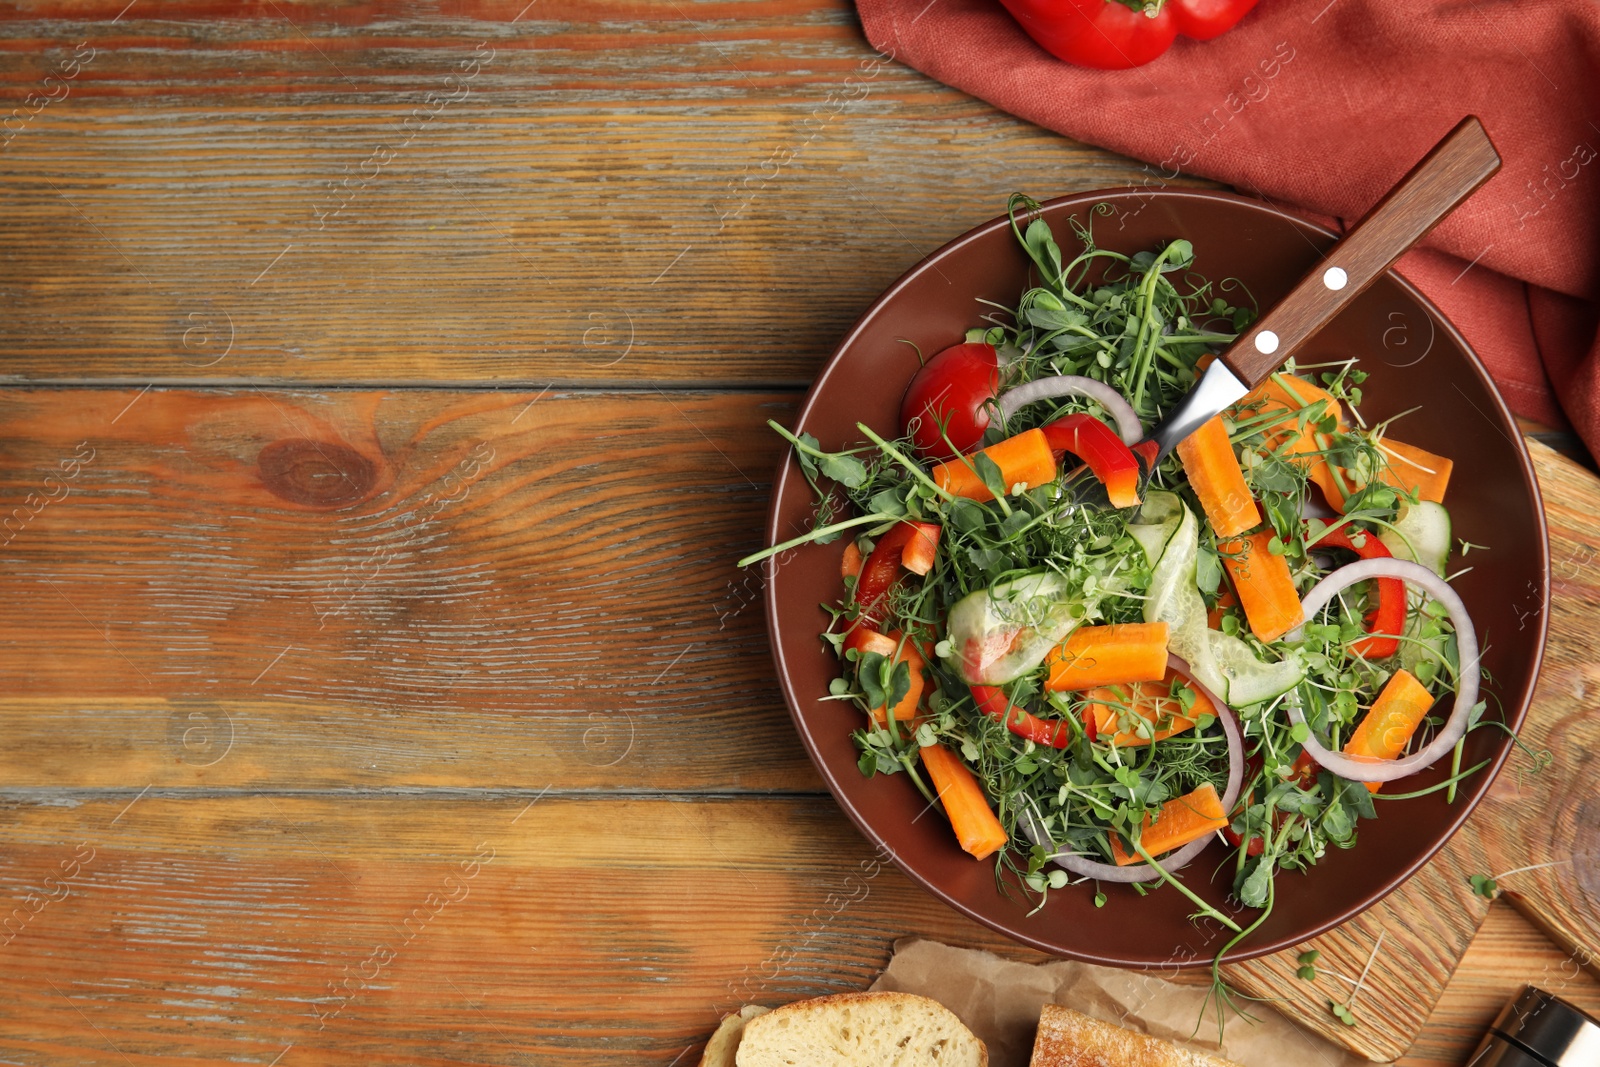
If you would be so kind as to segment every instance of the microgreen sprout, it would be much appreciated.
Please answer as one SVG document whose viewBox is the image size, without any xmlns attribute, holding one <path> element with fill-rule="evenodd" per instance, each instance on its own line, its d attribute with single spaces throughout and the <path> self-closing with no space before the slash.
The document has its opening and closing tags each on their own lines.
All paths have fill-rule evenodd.
<svg viewBox="0 0 1600 1067">
<path fill-rule="evenodd" d="M 1469 875 L 1467 880 L 1476 894 L 1484 899 L 1492 901 L 1500 894 L 1499 882 L 1509 877 L 1524 873 L 1567 865 L 1573 861 L 1565 859 L 1515 868 L 1493 876 L 1484 875 L 1480 873 Z"/>
<path fill-rule="evenodd" d="M 1356 998 L 1361 991 L 1386 934 L 1386 930 L 1381 929 L 1364 966 L 1351 991 L 1343 1001 L 1329 1000 L 1329 1011 L 1347 1027 L 1355 1027 L 1358 1021 L 1353 1012 L 1352 1006 Z"/>
</svg>

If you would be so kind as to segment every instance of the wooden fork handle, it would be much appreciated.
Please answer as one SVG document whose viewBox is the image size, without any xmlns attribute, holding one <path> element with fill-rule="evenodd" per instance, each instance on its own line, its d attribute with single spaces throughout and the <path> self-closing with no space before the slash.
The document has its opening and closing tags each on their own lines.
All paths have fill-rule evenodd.
<svg viewBox="0 0 1600 1067">
<path fill-rule="evenodd" d="M 1461 202 L 1498 171 L 1502 162 L 1478 118 L 1469 115 L 1402 179 L 1330 253 L 1320 268 L 1307 275 L 1288 296 L 1248 329 L 1219 358 L 1239 380 L 1252 389 L 1286 362 L 1301 344 L 1310 338 Z"/>
</svg>

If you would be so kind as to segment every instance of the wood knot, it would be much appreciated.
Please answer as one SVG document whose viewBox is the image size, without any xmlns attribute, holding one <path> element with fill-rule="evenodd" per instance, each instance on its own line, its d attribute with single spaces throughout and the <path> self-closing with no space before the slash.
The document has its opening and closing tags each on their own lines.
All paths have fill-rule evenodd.
<svg viewBox="0 0 1600 1067">
<path fill-rule="evenodd" d="M 371 460 L 348 446 L 332 442 L 295 438 L 273 442 L 260 451 L 257 462 L 262 482 L 271 493 L 291 503 L 314 507 L 338 507 L 364 498 L 376 482 L 376 466 Z"/>
</svg>

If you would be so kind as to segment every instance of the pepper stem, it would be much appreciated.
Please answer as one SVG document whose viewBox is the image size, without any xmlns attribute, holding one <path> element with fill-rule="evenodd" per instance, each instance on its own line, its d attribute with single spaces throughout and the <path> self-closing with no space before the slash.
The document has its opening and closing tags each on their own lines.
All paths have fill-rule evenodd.
<svg viewBox="0 0 1600 1067">
<path fill-rule="evenodd" d="M 1153 19 L 1159 15 L 1167 0 L 1108 0 L 1108 2 L 1118 3 L 1132 10 Z"/>
</svg>

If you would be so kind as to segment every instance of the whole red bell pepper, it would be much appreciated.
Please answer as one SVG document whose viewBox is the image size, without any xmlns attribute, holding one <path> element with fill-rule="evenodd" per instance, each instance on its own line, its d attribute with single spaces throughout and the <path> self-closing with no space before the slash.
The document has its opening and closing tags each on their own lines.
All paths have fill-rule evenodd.
<svg viewBox="0 0 1600 1067">
<path fill-rule="evenodd" d="M 1393 578 L 1377 578 L 1376 583 L 1377 605 L 1365 618 L 1367 632 L 1372 635 L 1351 644 L 1351 650 L 1367 659 L 1382 659 L 1394 655 L 1398 649 L 1400 636 L 1405 625 L 1407 606 L 1404 582 Z M 1326 532 L 1308 547 L 1328 547 L 1344 549 L 1353 552 L 1363 559 L 1390 558 L 1392 554 L 1374 533 L 1363 531 L 1364 540 L 1358 545 L 1351 536 L 1348 527 L 1339 527 Z"/>
<path fill-rule="evenodd" d="M 978 710 L 1004 724 L 1015 734 L 1043 746 L 1065 748 L 1072 740 L 1072 729 L 1065 719 L 1052 723 L 1033 715 L 1024 708 L 1012 705 L 1006 693 L 997 686 L 970 686 Z"/>
<path fill-rule="evenodd" d="M 1112 507 L 1125 508 L 1139 505 L 1140 459 L 1130 447 L 1105 423 L 1085 413 L 1076 413 L 1054 421 L 1042 428 L 1047 442 L 1053 453 L 1069 452 L 1085 462 L 1093 473 L 1105 486 Z"/>
<path fill-rule="evenodd" d="M 1255 0 L 1083 0 L 1001 0 L 1029 35 L 1042 47 L 1060 59 L 1077 65 L 1109 70 L 1130 68 L 1148 63 L 1166 51 L 1179 35 L 1198 40 L 1210 40 L 1231 28 L 1257 4 Z"/>
</svg>

